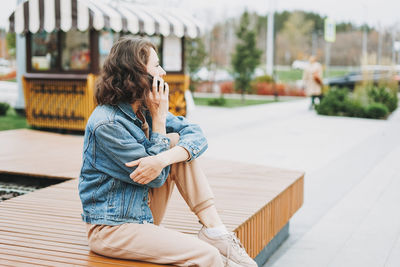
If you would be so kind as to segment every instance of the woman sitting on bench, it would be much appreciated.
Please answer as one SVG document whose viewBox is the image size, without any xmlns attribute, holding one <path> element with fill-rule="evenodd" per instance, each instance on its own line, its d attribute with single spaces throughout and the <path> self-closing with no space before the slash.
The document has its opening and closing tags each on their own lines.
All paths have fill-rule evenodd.
<svg viewBox="0 0 400 267">
<path fill-rule="evenodd" d="M 199 126 L 189 123 L 184 117 L 177 117 L 168 112 L 168 102 L 169 88 L 162 78 L 167 73 L 161 68 L 154 44 L 142 38 L 124 37 L 114 44 L 105 62 L 97 85 L 96 98 L 98 105 L 89 118 L 85 132 L 83 154 L 83 161 L 79 182 L 79 191 L 83 209 L 82 220 L 87 223 L 87 232 L 89 245 L 92 251 L 105 256 L 181 266 L 258 266 L 255 262 L 249 257 L 234 233 L 227 231 L 218 214 L 214 202 L 214 197 L 208 182 L 196 160 L 207 148 L 207 142 Z M 203 226 L 196 237 L 168 229 L 160 226 L 175 184 L 189 207 L 196 215 Z"/>
</svg>

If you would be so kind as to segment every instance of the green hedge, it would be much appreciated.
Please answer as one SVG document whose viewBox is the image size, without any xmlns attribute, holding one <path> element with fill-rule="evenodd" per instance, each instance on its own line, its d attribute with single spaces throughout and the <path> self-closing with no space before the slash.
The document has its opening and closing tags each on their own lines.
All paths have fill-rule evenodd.
<svg viewBox="0 0 400 267">
<path fill-rule="evenodd" d="M 370 118 L 376 119 L 385 118 L 389 113 L 389 109 L 384 104 L 380 103 L 372 103 L 365 108 L 365 117 Z"/>
<path fill-rule="evenodd" d="M 397 92 L 393 92 L 390 88 L 383 86 L 379 87 L 372 87 L 368 88 L 368 95 L 371 100 L 376 103 L 381 103 L 387 107 L 390 112 L 392 112 L 396 109 L 398 105 L 398 101 Z"/>
<path fill-rule="evenodd" d="M 208 105 L 215 106 L 225 106 L 226 104 L 226 99 L 221 96 L 222 97 L 218 98 L 211 99 L 207 101 Z"/>
<path fill-rule="evenodd" d="M 351 94 L 347 88 L 342 89 L 336 88 L 330 89 L 319 105 L 316 105 L 316 110 L 318 114 L 324 115 L 339 116 L 358 117 L 363 118 L 384 119 L 397 108 L 398 104 L 397 90 L 393 90 L 386 87 L 371 86 L 363 89 L 366 93 Z"/>
<path fill-rule="evenodd" d="M 275 81 L 273 77 L 268 75 L 261 75 L 263 76 L 259 76 L 255 78 L 254 78 L 252 82 L 257 83 L 262 82 L 271 83 L 275 83 Z"/>
<path fill-rule="evenodd" d="M 10 106 L 8 103 L 0 102 L 0 116 L 5 116 Z"/>
</svg>

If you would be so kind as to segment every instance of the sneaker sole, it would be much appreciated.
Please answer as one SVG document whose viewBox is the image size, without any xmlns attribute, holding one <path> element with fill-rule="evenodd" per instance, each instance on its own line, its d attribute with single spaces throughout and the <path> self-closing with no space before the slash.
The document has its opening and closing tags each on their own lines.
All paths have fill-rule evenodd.
<svg viewBox="0 0 400 267">
<path fill-rule="evenodd" d="M 240 265 L 233 261 L 229 259 L 228 260 L 228 265 L 225 266 L 232 267 L 242 267 L 244 266 Z M 223 259 L 223 260 L 224 265 L 227 261 L 227 259 L 224 255 L 220 254 Z"/>
</svg>

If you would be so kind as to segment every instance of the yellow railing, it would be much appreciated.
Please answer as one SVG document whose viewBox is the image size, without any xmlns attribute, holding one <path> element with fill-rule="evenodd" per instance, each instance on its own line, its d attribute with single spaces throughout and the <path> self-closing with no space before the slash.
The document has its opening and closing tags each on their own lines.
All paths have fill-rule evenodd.
<svg viewBox="0 0 400 267">
<path fill-rule="evenodd" d="M 96 75 L 92 74 L 88 74 L 86 79 L 65 79 L 59 78 L 55 79 L 39 78 L 24 78 L 23 83 L 26 107 L 26 114 L 28 123 L 33 126 L 41 128 L 67 129 L 70 130 L 84 130 L 89 117 L 96 105 L 94 97 Z M 186 102 L 184 96 L 185 91 L 189 86 L 189 78 L 187 75 L 177 74 L 175 75 L 168 75 L 165 79 L 170 86 L 170 111 L 176 115 L 186 115 Z"/>
<path fill-rule="evenodd" d="M 170 74 L 165 77 L 165 80 L 168 84 L 170 89 L 169 98 L 169 111 L 174 114 L 178 116 L 186 116 L 186 110 L 185 91 L 188 90 L 190 80 L 188 75 L 176 74 Z"/>
<path fill-rule="evenodd" d="M 25 107 L 27 119 L 29 124 L 36 127 L 63 129 L 80 130 L 84 130 L 88 118 L 95 107 L 94 97 L 93 99 L 94 82 L 95 76 L 89 73 L 86 80 L 40 79 L 23 78 L 23 82 L 26 107 Z"/>
</svg>

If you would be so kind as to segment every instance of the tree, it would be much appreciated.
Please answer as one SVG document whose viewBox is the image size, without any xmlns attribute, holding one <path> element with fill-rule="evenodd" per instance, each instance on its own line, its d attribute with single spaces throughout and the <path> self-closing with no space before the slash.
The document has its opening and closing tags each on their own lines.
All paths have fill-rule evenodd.
<svg viewBox="0 0 400 267">
<path fill-rule="evenodd" d="M 14 33 L 7 33 L 6 37 L 7 47 L 9 55 L 13 56 L 13 57 L 15 56 L 16 48 L 16 34 Z"/>
<path fill-rule="evenodd" d="M 315 32 L 323 32 L 324 30 L 325 21 L 326 17 L 322 17 L 322 16 L 316 13 L 312 12 L 303 12 L 304 14 L 304 19 L 307 21 L 313 21 L 313 29 L 311 29 Z"/>
<path fill-rule="evenodd" d="M 197 38 L 193 39 L 185 39 L 185 54 L 186 64 L 191 80 L 194 81 L 194 75 L 203 65 L 206 58 L 207 54 L 205 50 L 205 46 L 203 40 L 200 38 Z M 194 90 L 193 85 L 194 84 L 190 83 L 190 88 L 192 92 Z"/>
<path fill-rule="evenodd" d="M 290 11 L 283 11 L 281 12 L 275 12 L 274 15 L 274 31 L 275 33 L 279 33 L 283 28 L 285 23 L 288 19 L 291 13 Z"/>
<path fill-rule="evenodd" d="M 340 22 L 342 23 L 337 23 L 336 26 L 336 31 L 337 33 L 344 32 L 348 32 L 356 30 L 356 27 L 350 22 Z"/>
<path fill-rule="evenodd" d="M 299 11 L 295 11 L 289 16 L 288 20 L 284 23 L 284 27 L 281 33 L 280 39 L 281 37 L 288 47 L 288 51 L 291 57 L 291 60 L 296 59 L 303 59 L 310 51 L 311 37 L 311 33 L 314 28 L 314 22 L 305 18 L 304 12 Z"/>
<path fill-rule="evenodd" d="M 242 95 L 242 101 L 244 101 L 244 94 L 249 91 L 250 87 L 250 83 L 254 72 L 256 67 L 260 64 L 260 59 L 262 51 L 256 48 L 256 35 L 255 31 L 250 29 L 249 13 L 246 10 L 241 17 L 240 24 L 236 32 L 238 43 L 236 44 L 235 51 L 232 57 L 233 74 L 235 79 L 235 90 L 240 92 Z"/>
</svg>

